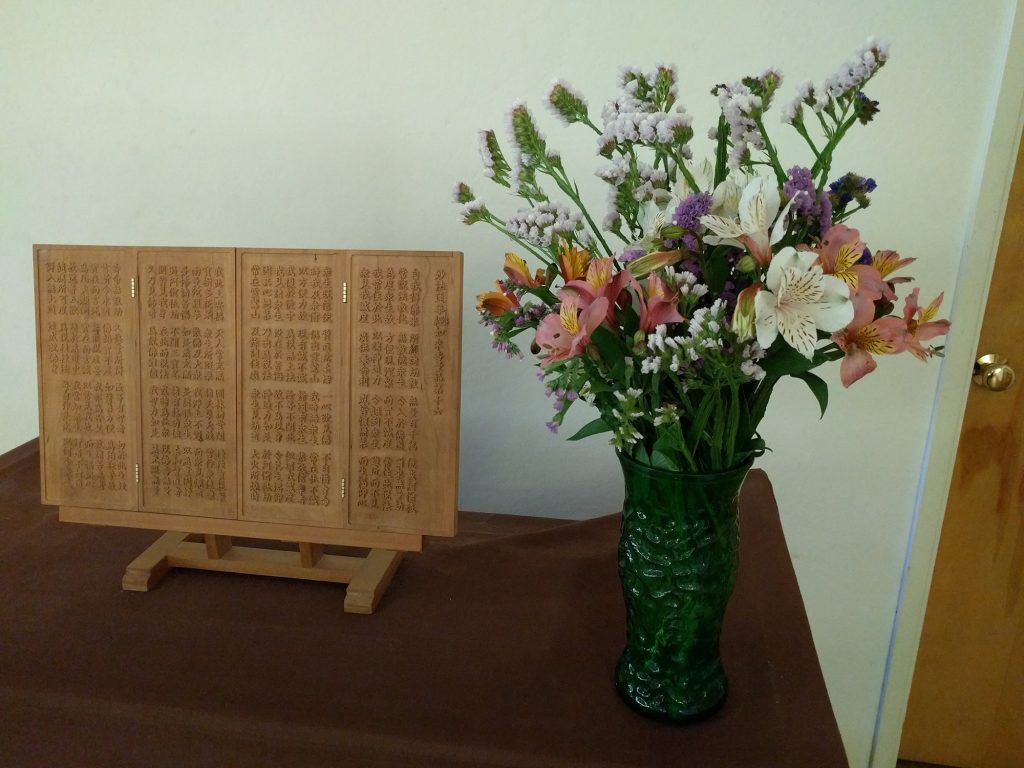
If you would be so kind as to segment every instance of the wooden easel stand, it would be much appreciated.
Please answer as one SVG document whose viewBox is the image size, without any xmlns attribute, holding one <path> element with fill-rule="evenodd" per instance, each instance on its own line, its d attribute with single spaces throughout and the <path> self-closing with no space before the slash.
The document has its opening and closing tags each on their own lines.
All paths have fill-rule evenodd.
<svg viewBox="0 0 1024 768">
<path fill-rule="evenodd" d="M 166 532 L 126 568 L 122 584 L 123 590 L 146 591 L 155 588 L 171 568 L 184 568 L 342 583 L 348 584 L 344 605 L 346 613 L 371 614 L 386 590 L 403 557 L 403 552 L 372 548 L 365 557 L 325 555 L 321 544 L 299 543 L 299 552 L 234 546 L 230 536 L 205 534 L 202 542 L 188 541 L 190 534 L 178 532 Z"/>
</svg>

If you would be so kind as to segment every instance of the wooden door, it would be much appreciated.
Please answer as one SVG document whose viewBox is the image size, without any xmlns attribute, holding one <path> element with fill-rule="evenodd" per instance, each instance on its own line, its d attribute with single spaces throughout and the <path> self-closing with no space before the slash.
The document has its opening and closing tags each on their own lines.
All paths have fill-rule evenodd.
<svg viewBox="0 0 1024 768">
<path fill-rule="evenodd" d="M 450 252 L 425 253 L 356 251 L 351 253 L 351 366 L 350 477 L 354 478 L 348 518 L 351 527 L 452 536 L 456 531 L 460 371 L 462 254 Z"/>
<path fill-rule="evenodd" d="M 235 329 L 235 249 L 183 249 L 161 248 L 138 250 L 141 375 L 142 511 L 225 518 L 237 518 L 237 475 Z"/>
<path fill-rule="evenodd" d="M 139 394 L 138 389 L 138 325 L 135 251 L 127 248 L 55 246 L 35 246 L 35 264 L 41 441 L 42 498 L 44 503 L 137 511 L 139 506 L 138 473 Z"/>
<path fill-rule="evenodd" d="M 902 758 L 944 765 L 977 768 L 1019 768 L 1024 765 L 1024 382 L 1018 381 L 1009 390 L 997 392 L 971 386 L 924 622 L 900 750 Z M 1007 357 L 1019 377 L 1024 376 L 1024 316 L 1020 291 L 1024 281 L 1024 142 L 1019 151 L 977 354 L 997 353 Z"/>
<path fill-rule="evenodd" d="M 342 252 L 250 249 L 238 251 L 241 298 L 239 315 L 241 370 L 242 516 L 244 520 L 344 527 L 347 505 L 342 489 L 343 469 L 347 463 L 347 396 L 347 323 L 344 316 L 343 293 L 347 264 Z"/>
</svg>

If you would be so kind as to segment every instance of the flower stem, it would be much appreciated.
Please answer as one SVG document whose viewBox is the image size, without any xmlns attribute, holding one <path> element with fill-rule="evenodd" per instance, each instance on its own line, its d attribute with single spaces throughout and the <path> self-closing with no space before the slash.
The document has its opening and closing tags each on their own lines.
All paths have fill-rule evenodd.
<svg viewBox="0 0 1024 768">
<path fill-rule="evenodd" d="M 604 249 L 606 256 L 611 256 L 613 252 L 602 235 L 600 228 L 596 225 L 582 201 L 578 190 L 565 173 L 545 158 L 543 162 L 542 170 L 554 180 L 558 186 L 576 205 L 587 221 L 595 237 Z"/>
<path fill-rule="evenodd" d="M 755 123 L 765 143 L 765 149 L 776 175 L 779 186 L 782 187 L 785 183 L 787 179 L 786 173 L 782 168 L 778 158 L 777 152 L 772 144 L 762 121 L 760 117 L 755 119 Z"/>
<path fill-rule="evenodd" d="M 555 263 L 553 259 L 549 256 L 535 247 L 531 244 L 510 232 L 498 218 L 488 212 L 487 223 L 517 243 L 546 264 L 550 265 Z"/>
</svg>

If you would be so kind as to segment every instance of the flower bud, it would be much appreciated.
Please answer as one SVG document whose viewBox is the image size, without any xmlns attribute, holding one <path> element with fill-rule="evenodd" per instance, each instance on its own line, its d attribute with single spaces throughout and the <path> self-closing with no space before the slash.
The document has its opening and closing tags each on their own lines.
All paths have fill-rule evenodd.
<svg viewBox="0 0 1024 768">
<path fill-rule="evenodd" d="M 755 271 L 757 264 L 753 257 L 749 254 L 744 254 L 738 261 L 736 265 L 737 270 L 744 273 L 750 273 Z"/>
<path fill-rule="evenodd" d="M 678 263 L 682 258 L 682 251 L 678 250 L 671 251 L 656 251 L 640 257 L 629 262 L 629 268 L 634 277 L 641 278 L 655 270 Z"/>
<path fill-rule="evenodd" d="M 556 115 L 567 125 L 587 119 L 587 105 L 585 99 L 568 85 L 562 81 L 555 81 L 548 95 L 548 104 Z"/>
<path fill-rule="evenodd" d="M 745 341 L 754 338 L 756 334 L 755 329 L 756 313 L 755 298 L 763 286 L 759 283 L 754 283 L 741 291 L 738 296 L 736 306 L 732 320 L 732 329 L 740 341 Z"/>
</svg>

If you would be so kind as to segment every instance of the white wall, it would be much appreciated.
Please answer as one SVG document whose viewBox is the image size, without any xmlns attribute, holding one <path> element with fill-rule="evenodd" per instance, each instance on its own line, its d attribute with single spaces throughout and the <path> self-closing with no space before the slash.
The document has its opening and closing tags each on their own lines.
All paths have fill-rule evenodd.
<svg viewBox="0 0 1024 768">
<path fill-rule="evenodd" d="M 822 80 L 871 33 L 892 41 L 892 59 L 868 93 L 882 104 L 876 123 L 853 133 L 837 158 L 836 171 L 854 170 L 878 180 L 875 206 L 854 220 L 867 243 L 920 258 L 911 270 L 926 297 L 954 287 L 1003 53 L 1000 43 L 1011 0 L 808 3 L 798 0 L 691 2 L 412 2 L 179 2 L 7 2 L 0 5 L 0 191 L 0 453 L 38 435 L 31 260 L 32 242 L 454 249 L 466 252 L 461 509 L 581 518 L 616 511 L 622 488 L 612 451 L 599 439 L 570 445 L 544 428 L 550 410 L 528 362 L 506 362 L 492 352 L 473 311 L 473 295 L 497 278 L 506 244 L 494 230 L 458 225 L 448 196 L 455 180 L 468 181 L 497 210 L 510 210 L 502 190 L 484 184 L 476 149 L 476 128 L 493 127 L 504 133 L 504 109 L 516 98 L 526 98 L 600 214 L 605 202 L 588 131 L 560 128 L 540 104 L 551 78 L 563 76 L 589 96 L 593 113 L 612 95 L 618 65 L 679 64 L 682 96 L 701 135 L 715 117 L 710 87 L 776 64 L 788 75 L 781 99 L 802 79 Z M 831 370 L 832 406 L 820 424 L 812 398 L 795 383 L 777 394 L 763 432 L 775 451 L 760 462 L 772 477 L 833 704 L 853 766 L 866 765 L 939 368 L 908 358 L 883 361 L 879 371 L 845 392 Z M 799 143 L 776 127 L 785 165 L 810 164 Z"/>
</svg>

